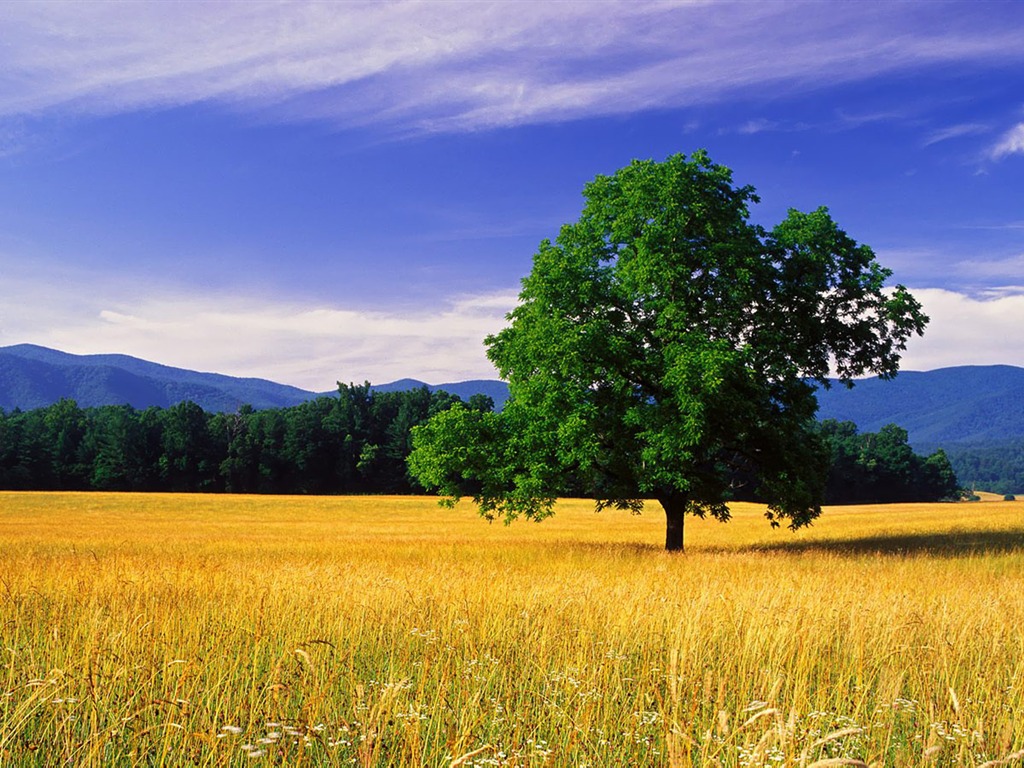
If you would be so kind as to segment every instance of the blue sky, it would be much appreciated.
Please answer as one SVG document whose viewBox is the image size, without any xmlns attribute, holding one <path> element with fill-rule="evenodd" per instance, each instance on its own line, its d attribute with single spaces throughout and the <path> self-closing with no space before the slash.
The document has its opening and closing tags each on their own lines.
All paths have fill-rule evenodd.
<svg viewBox="0 0 1024 768">
<path fill-rule="evenodd" d="M 922 371 L 950 365 L 1024 362 L 1024 3 L 1016 2 L 591 2 L 395 2 L 384 3 L 0 3 L 0 346 L 28 341 L 76 353 L 121 352 L 181 367 L 268 378 L 314 390 L 332 389 L 338 380 L 384 382 L 409 375 L 433 383 L 496 375 L 484 355 L 483 336 L 501 328 L 539 242 L 580 213 L 583 183 L 631 161 L 704 148 L 763 198 L 753 216 L 771 226 L 790 208 L 830 207 L 835 220 L 917 294 L 933 319 L 925 338 L 912 340 L 903 367 Z"/>
</svg>

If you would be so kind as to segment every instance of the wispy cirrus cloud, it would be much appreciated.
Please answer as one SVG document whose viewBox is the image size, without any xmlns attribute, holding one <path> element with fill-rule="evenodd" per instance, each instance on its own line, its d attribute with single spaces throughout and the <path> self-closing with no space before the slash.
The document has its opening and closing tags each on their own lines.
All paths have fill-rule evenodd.
<svg viewBox="0 0 1024 768">
<path fill-rule="evenodd" d="M 966 258 L 961 246 L 922 246 L 917 247 L 885 248 L 879 250 L 879 260 L 894 271 L 893 281 L 909 285 L 946 286 L 954 285 L 959 294 L 981 298 L 1015 292 L 1011 286 L 1024 284 L 1024 253 L 1005 252 L 987 253 L 983 248 Z M 1024 224 L 1017 222 L 1001 224 L 964 226 L 963 228 L 1000 231 L 1021 229 Z M 936 265 L 942 265 L 941 270 L 936 270 Z"/>
<path fill-rule="evenodd" d="M 763 118 L 755 118 L 747 121 L 734 130 L 735 132 L 744 135 L 751 135 L 766 132 L 780 130 L 782 125 L 777 121 L 774 121 Z"/>
<path fill-rule="evenodd" d="M 980 123 L 960 123 L 935 130 L 929 133 L 922 142 L 925 147 L 954 139 L 987 133 L 990 129 L 987 125 Z"/>
<path fill-rule="evenodd" d="M 1000 160 L 1012 154 L 1024 154 L 1024 123 L 1019 123 L 1002 135 L 998 141 L 992 148 L 990 152 L 991 159 Z"/>
<path fill-rule="evenodd" d="M 1024 229 L 1024 221 L 1012 221 L 1010 222 L 992 224 L 979 224 L 963 225 L 964 228 L 968 229 L 991 230 L 1013 230 Z"/>
<path fill-rule="evenodd" d="M 970 279 L 988 282 L 995 280 L 1024 282 L 1024 253 L 1008 257 L 991 259 L 969 259 L 958 262 L 953 266 L 956 272 Z"/>
<path fill-rule="evenodd" d="M 206 102 L 268 113 L 276 119 L 322 119 L 343 125 L 388 125 L 403 131 L 458 131 L 700 104 L 740 92 L 807 90 L 950 62 L 1003 64 L 1024 61 L 1024 20 L 1011 4 L 1001 6 L 1002 14 L 972 12 L 970 4 L 873 3 L 850 4 L 638 1 L 595 5 L 588 2 L 427 3 L 399 0 L 395 2 L 145 3 L 8 3 L 0 10 L 6 37 L 0 52 L 0 115 L 36 114 L 56 110 L 96 114 Z"/>
</svg>

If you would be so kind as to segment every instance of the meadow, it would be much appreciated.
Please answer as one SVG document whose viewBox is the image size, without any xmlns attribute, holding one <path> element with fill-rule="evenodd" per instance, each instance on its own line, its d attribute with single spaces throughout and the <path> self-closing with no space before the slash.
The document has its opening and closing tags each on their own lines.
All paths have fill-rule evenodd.
<svg viewBox="0 0 1024 768">
<path fill-rule="evenodd" d="M 487 524 L 467 505 L 444 511 L 431 498 L 0 493 L 0 765 L 641 766 L 1021 766 L 1024 758 L 1024 502 L 1001 502 L 828 508 L 815 526 L 797 533 L 770 529 L 757 505 L 737 504 L 730 524 L 687 519 L 685 555 L 663 553 L 664 519 L 656 506 L 638 517 L 612 510 L 596 514 L 588 501 L 565 501 L 545 523 Z"/>
</svg>

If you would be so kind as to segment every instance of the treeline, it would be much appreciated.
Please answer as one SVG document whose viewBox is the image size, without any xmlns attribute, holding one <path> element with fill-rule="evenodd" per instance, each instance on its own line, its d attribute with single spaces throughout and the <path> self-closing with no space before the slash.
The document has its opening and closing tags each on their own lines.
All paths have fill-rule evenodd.
<svg viewBox="0 0 1024 768">
<path fill-rule="evenodd" d="M 949 459 L 957 475 L 967 489 L 976 489 L 1002 494 L 1011 494 L 1024 495 L 1024 439 L 1015 439 L 997 443 L 977 444 L 955 444 L 948 447 Z"/>
<path fill-rule="evenodd" d="M 245 406 L 236 413 L 207 413 L 192 401 L 170 407 L 138 410 L 126 405 L 81 409 L 72 399 L 26 412 L 0 413 L 0 490 L 85 490 L 317 494 L 408 493 L 421 490 L 407 474 L 405 461 L 410 449 L 410 428 L 462 400 L 456 396 L 423 388 L 399 392 L 376 393 L 366 384 L 339 387 L 339 397 L 323 397 L 288 408 L 257 410 Z M 471 397 L 466 407 L 489 410 L 494 406 L 490 398 L 480 395 Z"/>
<path fill-rule="evenodd" d="M 407 472 L 411 428 L 455 404 L 477 410 L 492 410 L 492 400 L 476 394 L 465 404 L 455 395 L 423 388 L 399 392 L 376 392 L 366 385 L 340 385 L 338 397 L 323 397 L 289 408 L 255 410 L 246 406 L 235 413 L 209 413 L 189 401 L 165 409 L 112 406 L 82 409 L 72 399 L 30 411 L 0 412 L 0 490 L 82 490 L 312 494 L 414 493 L 423 491 Z M 915 454 L 907 442 L 907 432 L 891 424 L 876 434 L 860 434 L 851 422 L 825 421 L 820 428 L 833 456 L 825 502 L 830 504 L 937 500 L 958 496 L 958 479 L 941 449 L 926 458 Z"/>
<path fill-rule="evenodd" d="M 878 433 L 858 433 L 855 423 L 826 420 L 820 424 L 821 433 L 831 450 L 831 466 L 826 493 L 827 504 L 890 503 L 955 499 L 961 496 L 960 484 L 949 459 L 941 447 L 926 457 L 917 454 L 909 444 L 907 431 L 894 424 L 885 425 Z"/>
</svg>

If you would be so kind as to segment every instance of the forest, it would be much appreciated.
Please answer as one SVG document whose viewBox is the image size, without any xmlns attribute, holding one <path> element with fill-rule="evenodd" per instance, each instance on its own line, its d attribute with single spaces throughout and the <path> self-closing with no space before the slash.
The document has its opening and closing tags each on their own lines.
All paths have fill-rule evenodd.
<svg viewBox="0 0 1024 768">
<path fill-rule="evenodd" d="M 339 386 L 338 397 L 324 397 L 287 408 L 256 410 L 246 406 L 234 413 L 209 413 L 188 400 L 168 408 L 135 409 L 127 405 L 82 408 L 67 398 L 46 408 L 0 412 L 0 490 L 88 490 L 290 494 L 403 494 L 424 492 L 407 471 L 406 460 L 411 450 L 410 430 L 435 414 L 455 406 L 489 412 L 494 406 L 487 396 L 475 395 L 466 402 L 441 390 L 433 393 L 424 388 L 398 392 L 375 392 L 369 384 Z M 941 449 L 923 458 L 907 444 L 907 432 L 891 424 L 876 434 L 860 434 L 851 422 L 825 421 L 819 426 L 832 451 L 832 465 L 825 502 L 830 504 L 936 500 L 958 496 L 957 477 Z"/>
<path fill-rule="evenodd" d="M 286 408 L 257 410 L 244 406 L 235 413 L 208 413 L 189 400 L 167 408 L 135 409 L 127 405 L 81 409 L 73 400 L 63 400 L 47 408 L 0 414 L 0 489 L 327 494 L 370 493 L 408 493 L 414 490 L 405 469 L 411 427 L 461 400 L 444 392 L 431 393 L 425 388 L 401 392 L 377 393 L 366 385 L 339 386 L 339 397 L 324 397 Z M 473 396 L 465 407 L 491 409 L 490 398 Z"/>
<path fill-rule="evenodd" d="M 918 455 L 908 443 L 908 432 L 895 424 L 886 425 L 877 433 L 859 433 L 854 422 L 826 420 L 820 424 L 821 433 L 831 451 L 831 465 L 826 492 L 827 503 L 850 504 L 932 501 L 960 498 L 961 493 L 957 476 L 944 450 L 939 448 L 927 456 Z"/>
<path fill-rule="evenodd" d="M 951 465 L 965 488 L 982 490 L 1007 495 L 1019 494 L 1024 491 L 1024 440 L 1017 438 L 984 443 L 958 443 L 948 446 L 947 451 Z"/>
</svg>

